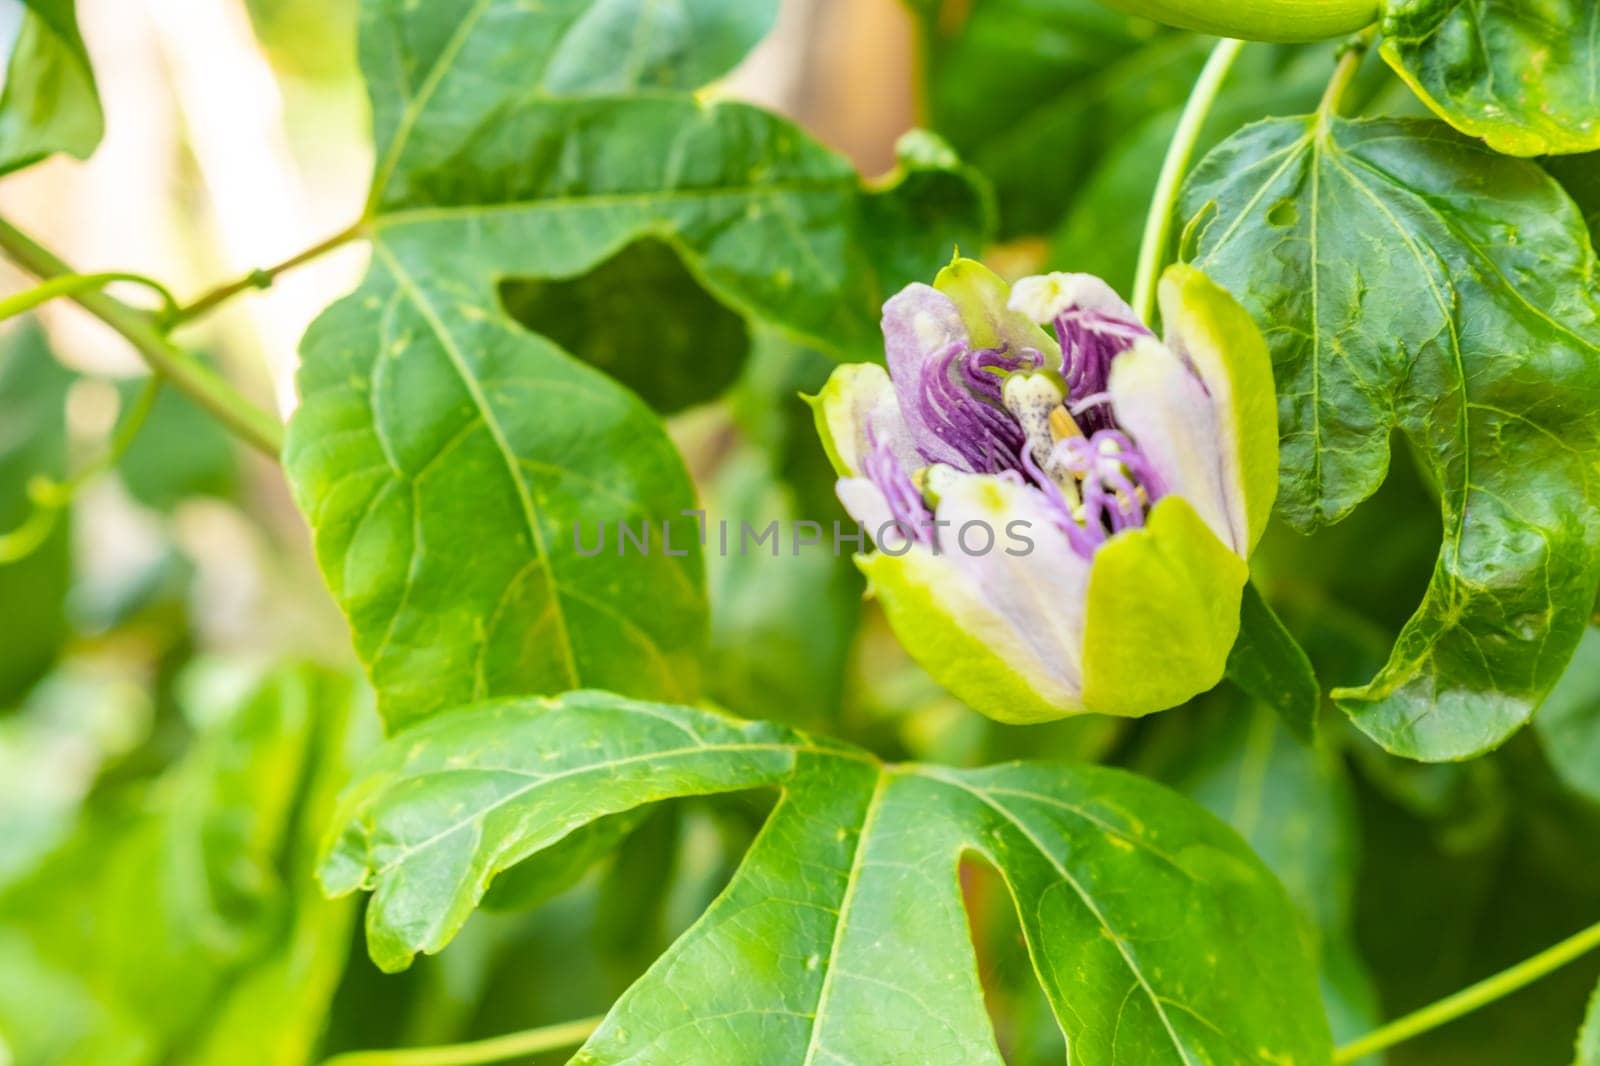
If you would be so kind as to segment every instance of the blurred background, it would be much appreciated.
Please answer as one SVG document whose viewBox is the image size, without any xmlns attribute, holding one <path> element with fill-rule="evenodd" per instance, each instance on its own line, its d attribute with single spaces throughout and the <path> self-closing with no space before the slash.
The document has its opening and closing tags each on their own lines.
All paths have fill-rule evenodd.
<svg viewBox="0 0 1600 1066">
<path fill-rule="evenodd" d="M 510 876 L 449 951 L 387 978 L 365 961 L 355 901 L 321 902 L 308 878 L 309 856 L 345 767 L 378 733 L 341 621 L 323 587 L 280 473 L 168 389 L 116 468 L 86 482 L 35 552 L 0 566 L 0 1063 L 301 1062 L 342 1050 L 464 1040 L 600 1012 L 714 896 L 758 827 L 770 796 L 697 801 L 651 812 L 601 864 L 579 849 L 563 867 Z M 1600 913 L 1600 813 L 1530 730 L 1492 757 L 1465 765 L 1421 766 L 1390 759 L 1351 732 L 1325 752 L 1300 748 L 1267 712 L 1226 689 L 1150 722 L 1072 721 L 1025 729 L 997 727 L 945 695 L 903 656 L 848 567 L 819 555 L 709 560 L 718 673 L 707 685 L 729 708 L 850 738 L 889 757 L 972 764 L 1028 755 L 1120 762 L 1174 784 L 1232 822 L 1283 878 L 1318 939 L 1330 1018 L 1346 1039 L 1542 948 Z M 1151 187 L 1179 110 L 1212 42 L 1071 0 L 785 0 L 776 31 L 716 91 L 785 112 L 871 177 L 891 167 L 895 138 L 915 125 L 934 128 L 993 183 L 1000 228 L 989 261 L 1012 276 L 1056 266 L 1100 273 L 1126 292 Z M 81 271 L 126 270 L 161 278 L 183 299 L 295 253 L 346 227 L 362 211 L 372 163 L 368 108 L 356 63 L 355 0 L 77 0 L 106 112 L 106 139 L 87 163 L 59 157 L 0 180 L 0 210 Z M 1315 656 L 1325 687 L 1369 675 L 1421 594 L 1440 537 L 1436 503 L 1399 448 L 1392 481 L 1348 523 L 1310 539 L 1276 528 L 1260 561 L 1262 583 Z M 83 469 L 103 453 L 145 370 L 120 337 L 60 300 L 29 321 L 0 326 L 0 533 L 27 522 L 29 476 Z M 721 398 L 688 397 L 670 424 L 713 514 L 833 519 L 831 477 L 794 394 L 826 376 L 828 360 L 775 338 L 739 333 L 750 357 Z M 263 403 L 291 410 L 297 341 L 312 317 L 358 282 L 367 253 L 356 243 L 282 276 L 179 335 Z M 1390 1054 L 1392 1063 L 1563 1065 L 1600 963 L 1586 962 Z M 966 874 L 980 963 L 1001 1042 L 1014 1062 L 1061 1061 L 1064 1055 L 998 879 L 976 866 Z M 1309 111 L 1333 67 L 1333 45 L 1247 47 L 1203 135 L 1207 145 L 1260 116 Z M 1351 98 L 1369 112 L 1420 114 L 1405 88 L 1371 62 Z M 1599 701 L 1600 647 L 1591 639 L 1556 701 Z M 0 41 L 16 31 L 21 6 L 0 0 Z M 0 265 L 0 294 L 32 283 Z"/>
</svg>

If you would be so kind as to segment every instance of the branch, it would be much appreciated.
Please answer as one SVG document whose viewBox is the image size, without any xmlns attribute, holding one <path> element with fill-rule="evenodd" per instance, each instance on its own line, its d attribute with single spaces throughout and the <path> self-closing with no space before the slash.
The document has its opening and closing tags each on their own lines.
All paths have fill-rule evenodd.
<svg viewBox="0 0 1600 1066">
<path fill-rule="evenodd" d="M 276 416 L 247 400 L 233 385 L 172 343 L 147 315 L 102 292 L 90 290 L 70 294 L 77 303 L 129 341 L 149 366 L 175 387 L 184 392 L 236 434 L 273 458 L 282 450 L 283 426 Z M 15 263 L 44 280 L 76 273 L 63 261 L 5 220 L 0 219 L 0 248 Z"/>
</svg>

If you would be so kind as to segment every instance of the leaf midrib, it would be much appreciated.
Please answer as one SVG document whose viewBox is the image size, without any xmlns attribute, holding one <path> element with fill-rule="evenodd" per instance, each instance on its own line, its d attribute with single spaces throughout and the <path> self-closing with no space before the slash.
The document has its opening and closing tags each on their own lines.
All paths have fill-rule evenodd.
<svg viewBox="0 0 1600 1066">
<path fill-rule="evenodd" d="M 379 241 L 373 241 L 374 254 L 381 258 L 395 280 L 428 324 L 478 411 L 478 416 L 489 431 L 517 493 L 525 526 L 531 539 L 530 546 L 551 587 L 551 598 L 559 631 L 558 638 L 568 688 L 581 685 L 572 638 L 541 524 L 541 515 L 517 458 L 492 407 L 484 394 L 480 383 L 468 366 L 452 335 L 425 293 L 392 252 Z"/>
<path fill-rule="evenodd" d="M 475 0 L 474 5 L 463 18 L 430 69 L 416 95 L 409 97 L 388 148 L 375 170 L 365 214 L 372 215 L 380 202 L 407 147 L 416 123 L 454 64 L 456 58 L 474 31 L 478 22 L 496 0 Z"/>
<path fill-rule="evenodd" d="M 864 813 L 852 859 L 851 867 L 846 876 L 846 891 L 837 915 L 831 939 L 829 955 L 813 1015 L 803 1066 L 811 1066 L 819 1048 L 825 1013 L 851 908 L 861 881 L 860 872 L 890 774 L 886 768 L 880 767 L 873 790 Z"/>
<path fill-rule="evenodd" d="M 698 744 L 694 746 L 657 750 L 569 768 L 544 775 L 535 776 L 511 768 L 489 767 L 439 767 L 418 776 L 430 776 L 463 770 L 499 773 L 510 773 L 534 777 L 528 784 L 517 788 L 455 821 L 423 840 L 402 849 L 381 867 L 368 870 L 371 876 L 380 877 L 388 874 L 417 854 L 545 785 L 591 773 L 609 771 L 618 767 L 659 760 L 665 761 L 692 756 L 727 754 L 746 752 L 781 752 L 796 756 L 803 754 L 850 757 L 850 753 L 833 749 L 796 744 L 748 742 L 739 744 Z M 861 756 L 856 761 L 871 757 Z"/>
<path fill-rule="evenodd" d="M 1114 929 L 1086 890 L 1028 826 L 1009 808 L 994 799 L 988 791 L 967 784 L 955 778 L 924 771 L 923 776 L 965 791 L 993 810 L 1019 831 L 1057 873 L 1063 883 L 1069 886 L 1115 945 L 1126 966 L 1153 1007 L 1184 1066 L 1193 1066 L 1188 1050 L 1178 1036 L 1165 1009 L 1163 999 L 1157 995 L 1120 934 Z"/>
</svg>

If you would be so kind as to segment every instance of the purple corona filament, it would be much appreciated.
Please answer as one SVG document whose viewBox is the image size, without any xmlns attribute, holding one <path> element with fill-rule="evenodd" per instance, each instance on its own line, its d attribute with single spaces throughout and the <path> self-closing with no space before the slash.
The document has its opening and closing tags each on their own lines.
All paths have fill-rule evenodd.
<svg viewBox="0 0 1600 1066">
<path fill-rule="evenodd" d="M 1062 355 L 1062 373 L 1074 405 L 1072 411 L 1086 434 L 1116 426 L 1108 404 L 1100 398 L 1106 393 L 1112 360 L 1139 338 L 1153 335 L 1142 324 L 1121 319 L 1091 308 L 1069 308 L 1055 317 L 1054 326 Z"/>
<path fill-rule="evenodd" d="M 1043 497 L 1048 511 L 1057 527 L 1066 537 L 1070 546 L 1080 557 L 1090 558 L 1104 538 L 1104 530 L 1098 529 L 1093 533 L 1078 521 L 1058 486 L 1038 465 L 1032 454 L 1031 448 L 1025 446 L 1020 453 L 1023 468 Z"/>
<path fill-rule="evenodd" d="M 862 462 L 862 472 L 884 496 L 893 522 L 908 539 L 926 544 L 931 542 L 931 514 L 923 498 L 887 443 L 879 440 L 870 424 L 865 428 L 868 448 Z M 872 529 L 875 538 L 880 531 Z"/>
<path fill-rule="evenodd" d="M 923 362 L 909 397 L 928 432 L 960 461 L 952 464 L 967 472 L 1001 477 L 1036 491 L 1051 519 L 1080 558 L 1091 558 L 1099 546 L 1116 533 L 1143 526 L 1148 509 L 1165 490 L 1149 459 L 1118 426 L 1108 386 L 1112 361 L 1139 339 L 1153 335 L 1143 325 L 1094 308 L 1073 307 L 1058 314 L 1053 322 L 1061 350 L 1061 373 L 1066 384 L 1068 412 L 1085 435 L 1058 440 L 1042 468 L 1022 427 L 1003 402 L 1005 378 L 1013 373 L 1043 369 L 1046 356 L 1033 348 L 974 348 L 957 339 Z M 862 473 L 881 491 L 893 520 L 913 541 L 934 543 L 933 513 L 906 469 L 869 425 Z M 930 443 L 918 443 L 915 448 L 927 464 L 950 461 L 950 454 L 937 454 Z M 1050 473 L 1073 475 L 1081 502 L 1074 502 Z"/>
<path fill-rule="evenodd" d="M 916 397 L 920 414 L 932 433 L 960 456 L 969 471 L 994 474 L 1015 467 L 1014 457 L 1024 440 L 1022 430 L 999 403 L 1003 372 L 1015 371 L 1022 363 L 1006 358 L 1001 349 L 972 350 L 958 340 L 922 367 Z M 937 461 L 938 457 L 923 452 L 924 460 Z"/>
</svg>

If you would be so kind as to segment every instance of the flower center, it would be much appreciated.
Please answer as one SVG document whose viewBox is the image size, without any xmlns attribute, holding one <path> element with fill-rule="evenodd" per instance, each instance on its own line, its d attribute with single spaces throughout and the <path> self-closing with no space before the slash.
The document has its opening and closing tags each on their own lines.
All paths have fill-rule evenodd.
<svg viewBox="0 0 1600 1066">
<path fill-rule="evenodd" d="M 1143 525 L 1147 512 L 1164 490 L 1148 458 L 1117 422 L 1109 391 L 1110 370 L 1117 356 L 1151 334 L 1101 282 L 1098 290 L 1073 291 L 1045 278 L 1046 285 L 1029 296 L 1050 305 L 1037 319 L 1052 326 L 1061 351 L 1059 364 L 1048 367 L 1046 354 L 1029 346 L 976 349 L 957 339 L 922 364 L 910 389 L 897 382 L 903 403 L 910 402 L 928 435 L 917 447 L 927 468 L 904 471 L 889 448 L 870 433 L 864 472 L 882 492 L 901 533 L 921 543 L 933 543 L 936 532 L 931 519 L 938 496 L 931 473 L 945 463 L 969 473 L 1001 476 L 1026 484 L 1044 496 L 1045 507 L 1076 552 L 1086 558 L 1115 533 Z"/>
</svg>

